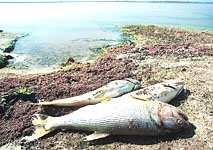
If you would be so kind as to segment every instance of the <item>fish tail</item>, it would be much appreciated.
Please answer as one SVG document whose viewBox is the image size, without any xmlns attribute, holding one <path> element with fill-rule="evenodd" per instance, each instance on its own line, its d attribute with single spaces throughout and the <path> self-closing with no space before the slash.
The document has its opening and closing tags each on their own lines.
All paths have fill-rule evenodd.
<svg viewBox="0 0 213 150">
<path fill-rule="evenodd" d="M 49 123 L 49 118 L 53 118 L 46 115 L 40 114 L 35 114 L 34 119 L 33 117 L 32 124 L 34 125 L 35 129 L 32 135 L 31 136 L 27 136 L 22 139 L 23 140 L 30 141 L 34 141 L 46 135 L 55 129 L 50 128 L 48 125 L 50 122 Z"/>
</svg>

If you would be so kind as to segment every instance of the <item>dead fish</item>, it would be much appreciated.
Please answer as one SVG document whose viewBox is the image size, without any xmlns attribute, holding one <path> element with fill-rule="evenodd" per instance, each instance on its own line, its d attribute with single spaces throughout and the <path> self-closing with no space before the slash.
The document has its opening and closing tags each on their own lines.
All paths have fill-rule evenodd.
<svg viewBox="0 0 213 150">
<path fill-rule="evenodd" d="M 93 91 L 86 93 L 85 94 L 69 98 L 62 99 L 56 100 L 49 102 L 39 102 L 38 105 L 47 106 L 54 106 L 52 105 L 59 106 L 78 106 L 78 107 L 87 105 L 91 104 L 95 104 L 100 102 L 102 101 L 106 101 L 111 99 L 122 95 L 138 89 L 140 88 L 140 82 L 134 79 L 127 78 L 123 80 L 116 80 L 111 82 L 106 85 L 99 88 Z"/>
<path fill-rule="evenodd" d="M 184 81 L 174 80 L 166 80 L 166 81 L 149 86 L 146 87 L 136 91 L 129 93 L 131 96 L 137 99 L 144 100 L 152 100 L 159 101 L 163 102 L 168 103 L 173 99 L 179 95 L 184 89 L 185 85 L 185 83 Z"/>
<path fill-rule="evenodd" d="M 36 129 L 32 136 L 25 137 L 24 140 L 31 141 L 35 140 L 43 136 L 56 129 L 67 128 L 81 130 L 94 131 L 94 133 L 86 137 L 82 140 L 89 141 L 94 140 L 106 137 L 110 135 L 133 135 L 156 136 L 178 132 L 191 126 L 186 115 L 181 111 L 175 107 L 168 104 L 157 101 L 143 101 L 132 98 L 118 97 L 119 98 L 114 98 L 110 101 L 104 103 L 100 103 L 95 105 L 89 105 L 81 108 L 67 115 L 59 117 L 54 117 L 37 114 L 32 122 Z"/>
</svg>

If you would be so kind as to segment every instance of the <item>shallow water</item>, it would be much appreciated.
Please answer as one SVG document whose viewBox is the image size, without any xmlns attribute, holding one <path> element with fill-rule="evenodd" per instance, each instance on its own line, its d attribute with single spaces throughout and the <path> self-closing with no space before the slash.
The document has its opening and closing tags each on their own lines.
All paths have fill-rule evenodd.
<svg viewBox="0 0 213 150">
<path fill-rule="evenodd" d="M 119 29 L 119 27 L 129 24 L 155 24 L 180 27 L 184 27 L 203 30 L 213 30 L 213 4 L 197 4 L 175 3 L 124 3 L 108 2 L 104 3 L 86 2 L 84 3 L 45 3 L 7 4 L 0 4 L 0 28 L 8 31 L 22 33 L 29 33 L 29 36 L 23 38 L 18 41 L 13 53 L 18 54 L 18 57 L 11 62 L 10 68 L 40 68 L 51 67 L 59 65 L 69 57 L 73 57 L 80 60 L 86 60 L 93 52 L 88 49 L 107 44 L 115 44 L 121 40 Z"/>
</svg>

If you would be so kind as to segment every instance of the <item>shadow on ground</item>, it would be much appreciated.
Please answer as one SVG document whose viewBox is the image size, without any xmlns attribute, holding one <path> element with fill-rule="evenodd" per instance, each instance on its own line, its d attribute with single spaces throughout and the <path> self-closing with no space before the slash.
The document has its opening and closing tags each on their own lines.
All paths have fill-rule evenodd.
<svg viewBox="0 0 213 150">
<path fill-rule="evenodd" d="M 128 144 L 145 145 L 149 145 L 156 144 L 161 142 L 170 141 L 181 139 L 187 139 L 193 137 L 195 134 L 195 130 L 196 128 L 192 123 L 190 128 L 178 133 L 169 135 L 170 136 L 160 136 L 154 137 L 134 136 L 110 136 L 106 138 L 97 140 L 89 143 L 92 145 L 97 145 L 110 144 L 115 142 L 119 142 Z"/>
<path fill-rule="evenodd" d="M 186 89 L 187 90 L 184 90 L 176 97 L 169 102 L 169 104 L 170 104 L 176 107 L 180 106 L 181 104 L 185 102 L 185 101 L 191 93 L 190 90 Z"/>
</svg>

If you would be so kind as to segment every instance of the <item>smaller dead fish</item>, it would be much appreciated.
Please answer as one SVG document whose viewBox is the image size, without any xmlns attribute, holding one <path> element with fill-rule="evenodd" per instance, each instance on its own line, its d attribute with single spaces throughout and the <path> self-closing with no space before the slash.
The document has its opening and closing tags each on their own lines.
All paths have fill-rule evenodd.
<svg viewBox="0 0 213 150">
<path fill-rule="evenodd" d="M 54 100 L 50 102 L 39 102 L 38 105 L 47 106 L 74 106 L 78 107 L 87 105 L 91 104 L 95 104 L 100 102 L 102 101 L 106 101 L 111 99 L 122 95 L 138 89 L 140 88 L 140 82 L 134 79 L 127 78 L 123 80 L 116 80 L 109 83 L 108 84 L 97 89 L 81 95 L 69 98 Z"/>
<path fill-rule="evenodd" d="M 136 91 L 129 93 L 131 96 L 137 99 L 144 100 L 152 100 L 159 101 L 163 102 L 168 103 L 173 99 L 179 95 L 184 89 L 185 83 L 184 81 L 174 80 L 166 80 L 166 81 L 152 85 Z"/>
<path fill-rule="evenodd" d="M 69 114 L 62 116 L 58 117 L 54 117 L 37 114 L 32 122 L 36 129 L 34 133 L 30 136 L 25 137 L 21 140 L 33 141 L 57 129 L 61 129 L 66 128 L 90 131 L 94 131 L 95 133 L 84 138 L 85 141 L 89 141 L 97 139 L 106 137 L 110 135 L 135 135 L 152 136 L 156 136 L 174 133 L 190 127 L 190 122 L 185 114 L 175 107 L 168 104 L 157 101 L 143 101 L 135 99 L 131 97 L 118 97 L 111 100 L 107 102 L 94 105 L 89 105 L 81 108 Z"/>
</svg>

